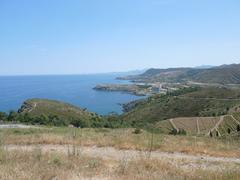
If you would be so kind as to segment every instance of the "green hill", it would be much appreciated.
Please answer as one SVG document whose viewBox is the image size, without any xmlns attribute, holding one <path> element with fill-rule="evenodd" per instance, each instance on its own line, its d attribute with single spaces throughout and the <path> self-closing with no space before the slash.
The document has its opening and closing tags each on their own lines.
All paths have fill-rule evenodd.
<svg viewBox="0 0 240 180">
<path fill-rule="evenodd" d="M 227 114 L 230 112 L 237 110 L 240 104 L 240 93 L 239 89 L 219 88 L 214 87 L 202 88 L 193 87 L 191 88 L 186 88 L 164 95 L 157 95 L 150 97 L 146 100 L 137 102 L 134 104 L 133 108 L 129 108 L 127 113 L 123 114 L 121 118 L 125 121 L 129 122 L 133 125 L 143 127 L 154 124 L 160 121 L 173 118 L 180 117 L 193 117 L 197 116 L 199 117 L 218 116 Z"/>
<path fill-rule="evenodd" d="M 194 81 L 206 83 L 211 83 L 230 84 L 239 84 L 240 82 L 240 64 L 235 64 L 231 65 L 225 65 L 213 68 L 202 70 L 204 71 L 200 71 L 192 77 L 188 77 Z"/>
<path fill-rule="evenodd" d="M 29 118 L 24 117 L 26 116 L 30 116 L 29 120 L 27 121 L 34 122 L 39 121 L 40 125 L 42 123 L 51 124 L 51 121 L 55 121 L 60 122 L 67 125 L 69 124 L 73 124 L 79 126 L 89 126 L 93 123 L 96 122 L 101 121 L 101 117 L 96 114 L 97 113 L 92 113 L 84 109 L 79 108 L 70 104 L 58 101 L 45 99 L 31 99 L 26 101 L 25 101 L 20 109 L 19 109 L 18 113 L 23 116 L 25 120 Z M 44 121 L 48 121 L 49 122 L 44 122 Z"/>
</svg>

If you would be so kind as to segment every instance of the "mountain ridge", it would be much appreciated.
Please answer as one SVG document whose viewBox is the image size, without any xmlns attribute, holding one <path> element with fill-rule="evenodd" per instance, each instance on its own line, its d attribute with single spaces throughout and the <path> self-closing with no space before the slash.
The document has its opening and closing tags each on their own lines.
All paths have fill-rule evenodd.
<svg viewBox="0 0 240 180">
<path fill-rule="evenodd" d="M 231 64 L 227 65 L 222 65 L 209 68 L 195 68 L 187 67 L 171 68 L 163 69 L 151 68 L 139 75 L 135 75 L 123 77 L 119 79 L 131 80 L 137 82 L 162 82 L 177 83 L 193 81 L 193 82 L 206 83 L 232 84 L 240 84 L 240 64 Z"/>
</svg>

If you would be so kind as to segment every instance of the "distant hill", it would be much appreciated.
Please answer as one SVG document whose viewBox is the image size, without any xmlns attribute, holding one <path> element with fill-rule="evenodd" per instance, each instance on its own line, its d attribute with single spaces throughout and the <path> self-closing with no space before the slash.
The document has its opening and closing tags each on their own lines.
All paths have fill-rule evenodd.
<svg viewBox="0 0 240 180">
<path fill-rule="evenodd" d="M 200 67 L 198 68 L 180 68 L 158 69 L 150 69 L 143 73 L 143 74 L 124 77 L 120 79 L 127 79 L 140 82 L 168 82 L 172 83 L 183 82 L 187 82 L 192 81 L 202 83 L 209 83 L 230 84 L 240 84 L 240 64 L 233 64 L 229 65 L 225 65 L 213 67 L 205 68 Z"/>
<path fill-rule="evenodd" d="M 240 90 L 238 89 L 219 88 L 213 87 L 203 88 L 193 87 L 191 88 L 186 88 L 178 90 L 174 92 L 163 95 L 158 95 L 152 96 L 145 100 L 137 101 L 133 103 L 129 103 L 129 107 L 124 107 L 129 111 L 122 115 L 122 119 L 129 122 L 133 125 L 143 127 L 154 125 L 156 123 L 168 119 L 180 117 L 212 117 L 224 115 L 233 112 L 238 111 L 240 103 Z"/>
<path fill-rule="evenodd" d="M 214 67 L 216 66 L 208 65 L 203 65 L 194 67 L 196 69 L 209 69 Z"/>
<path fill-rule="evenodd" d="M 234 64 L 230 65 L 224 65 L 208 69 L 206 69 L 202 71 L 200 71 L 192 77 L 188 77 L 195 81 L 200 82 L 208 83 L 212 83 L 231 84 L 240 84 L 240 64 Z"/>
<path fill-rule="evenodd" d="M 143 73 L 148 69 L 140 69 L 142 70 L 137 70 L 127 71 L 119 72 L 115 72 L 103 73 L 106 74 L 114 75 L 121 76 L 125 76 L 134 75 L 138 75 Z"/>
</svg>

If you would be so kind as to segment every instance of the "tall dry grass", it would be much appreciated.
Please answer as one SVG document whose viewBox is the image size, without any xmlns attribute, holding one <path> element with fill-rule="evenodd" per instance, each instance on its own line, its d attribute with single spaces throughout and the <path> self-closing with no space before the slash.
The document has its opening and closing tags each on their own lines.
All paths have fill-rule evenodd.
<svg viewBox="0 0 240 180">
<path fill-rule="evenodd" d="M 118 161 L 114 160 L 105 160 L 98 158 L 88 157 L 80 155 L 78 156 L 70 156 L 54 152 L 48 153 L 42 153 L 38 146 L 37 148 L 29 152 L 21 150 L 14 151 L 0 150 L 0 179 L 5 180 L 45 180 L 56 179 L 60 180 L 93 179 L 125 179 L 130 180 L 134 179 L 139 180 L 153 179 L 154 180 L 161 179 L 165 180 L 176 179 L 190 179 L 195 180 L 200 179 L 205 180 L 219 180 L 240 179 L 240 170 L 239 165 L 229 166 L 230 164 L 222 165 L 220 169 L 211 169 L 185 168 L 181 165 L 187 162 L 176 161 L 175 163 L 165 160 L 156 160 L 149 158 L 138 160 L 123 159 Z M 191 162 L 187 163 L 191 165 Z"/>
<path fill-rule="evenodd" d="M 73 129 L 69 129 L 66 133 L 50 132 L 41 132 L 38 134 L 24 130 L 16 133 L 15 131 L 0 133 L 0 179 L 7 180 L 51 180 L 56 179 L 60 180 L 95 179 L 107 179 L 144 180 L 148 179 L 155 180 L 159 179 L 168 180 L 172 179 L 209 180 L 227 180 L 231 179 L 236 180 L 240 179 L 240 164 L 230 163 L 212 163 L 204 161 L 200 162 L 193 160 L 185 160 L 181 159 L 175 160 L 164 159 L 158 160 L 152 159 L 151 156 L 143 156 L 141 160 L 123 158 L 122 160 L 108 159 L 109 160 L 93 157 L 88 157 L 81 154 L 81 146 L 85 144 L 86 136 L 91 139 L 92 144 L 97 143 L 103 146 L 111 144 L 114 146 L 122 147 L 123 138 L 129 144 L 126 148 L 144 148 L 152 150 L 152 148 L 161 148 L 167 150 L 171 150 L 176 147 L 180 149 L 179 140 L 183 142 L 183 146 L 189 147 L 196 146 L 203 147 L 207 146 L 204 138 L 199 141 L 192 141 L 191 137 L 186 137 L 162 136 L 145 132 L 142 134 L 136 135 L 132 134 L 131 130 L 118 130 L 114 132 L 107 130 L 89 131 Z M 67 154 L 49 151 L 43 152 L 41 148 L 41 143 L 57 143 L 56 140 L 69 144 Z M 35 148 L 29 151 L 19 149 L 14 151 L 6 149 L 4 145 L 10 143 L 15 142 L 18 140 L 24 140 L 17 143 L 22 143 L 29 142 L 35 144 Z M 109 140 L 118 140 L 115 142 L 107 142 L 103 139 L 101 140 L 96 137 L 104 137 Z M 157 140 L 161 140 L 157 146 L 153 145 Z M 215 144 L 222 144 L 216 140 Z M 142 140 L 147 142 L 140 142 L 136 140 Z M 217 147 L 216 151 L 222 149 Z M 52 137 L 48 141 L 47 137 Z M 169 140 L 173 141 L 166 144 Z M 212 149 L 211 145 L 208 149 Z M 229 144 L 229 147 L 234 146 Z"/>
<path fill-rule="evenodd" d="M 240 138 L 225 138 L 227 139 L 216 138 L 218 139 L 201 136 L 200 137 L 190 136 L 175 136 L 160 134 L 153 134 L 149 132 L 144 131 L 140 134 L 134 134 L 134 129 L 83 129 L 61 128 L 52 128 L 54 129 L 32 130 L 0 130 L 0 136 L 4 136 L 6 144 L 37 144 L 67 144 L 78 147 L 83 146 L 97 146 L 102 147 L 109 146 L 114 147 L 120 149 L 135 149 L 140 150 L 153 151 L 158 150 L 166 152 L 181 152 L 191 154 L 201 154 L 214 156 L 227 157 L 240 157 Z"/>
</svg>

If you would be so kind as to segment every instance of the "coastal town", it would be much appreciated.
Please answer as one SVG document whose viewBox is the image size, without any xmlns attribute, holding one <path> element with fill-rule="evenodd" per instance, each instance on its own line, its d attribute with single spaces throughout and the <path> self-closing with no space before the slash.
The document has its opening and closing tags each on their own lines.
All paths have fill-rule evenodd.
<svg viewBox="0 0 240 180">
<path fill-rule="evenodd" d="M 94 90 L 105 91 L 116 91 L 121 92 L 128 93 L 139 96 L 148 96 L 156 94 L 165 94 L 168 92 L 174 91 L 184 87 L 189 87 L 189 85 L 188 84 L 174 83 L 164 83 L 156 82 L 152 83 L 136 82 L 138 83 L 124 84 L 100 84 L 93 88 Z"/>
</svg>

